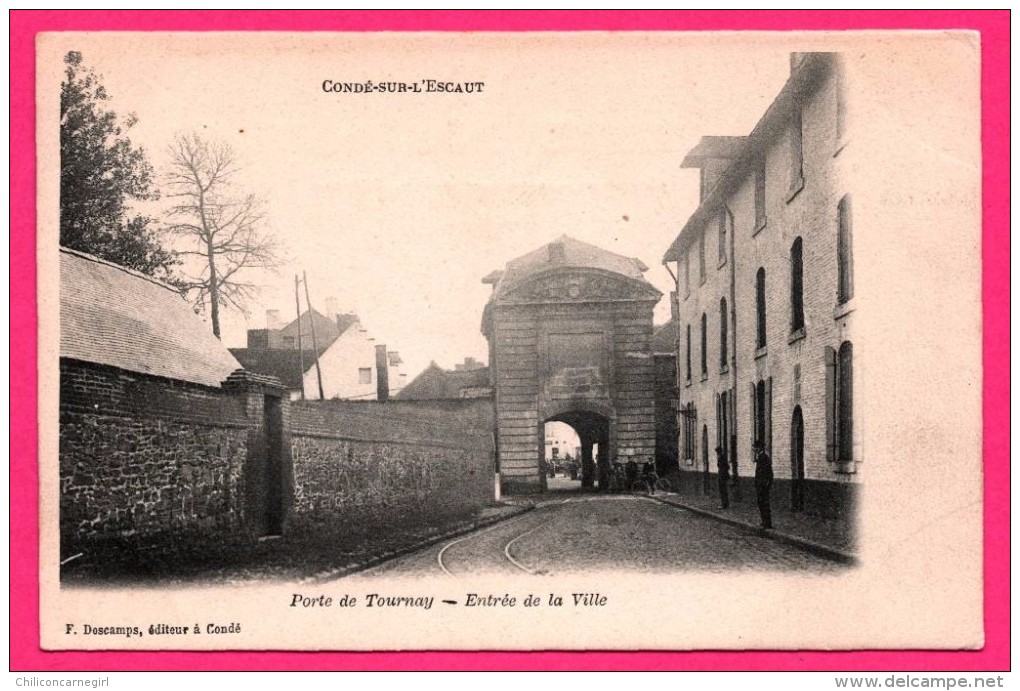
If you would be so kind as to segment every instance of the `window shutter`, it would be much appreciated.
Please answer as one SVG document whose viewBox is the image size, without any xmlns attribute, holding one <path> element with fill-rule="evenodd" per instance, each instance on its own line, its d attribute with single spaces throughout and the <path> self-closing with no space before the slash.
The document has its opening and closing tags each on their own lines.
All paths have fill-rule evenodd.
<svg viewBox="0 0 1020 691">
<path fill-rule="evenodd" d="M 685 404 L 682 409 L 685 414 L 681 416 L 683 441 L 683 452 L 685 461 L 689 457 L 688 453 L 689 447 L 689 427 L 687 414 L 687 407 Z"/>
<path fill-rule="evenodd" d="M 752 442 L 759 440 L 759 431 L 757 425 L 758 416 L 756 390 L 755 384 L 752 382 L 750 385 L 750 425 L 752 432 Z M 753 448 L 752 450 L 752 459 L 753 457 Z"/>
<path fill-rule="evenodd" d="M 841 346 L 838 354 L 836 371 L 837 377 L 837 406 L 836 410 L 837 420 L 837 460 L 841 462 L 849 462 L 853 460 L 853 387 L 852 383 L 853 371 L 851 342 L 845 341 Z"/>
<path fill-rule="evenodd" d="M 729 390 L 728 400 L 729 408 L 729 430 L 730 437 L 728 447 L 731 469 L 735 479 L 737 476 L 738 446 L 736 440 L 736 432 L 737 428 L 736 417 L 736 392 L 735 387 Z"/>
<path fill-rule="evenodd" d="M 722 416 L 721 399 L 719 393 L 714 393 L 716 416 L 716 446 L 722 446 Z"/>
<path fill-rule="evenodd" d="M 697 419 L 696 416 L 692 419 L 691 435 L 692 443 L 692 460 L 697 464 L 698 456 L 698 446 L 697 442 L 698 440 Z"/>
<path fill-rule="evenodd" d="M 830 347 L 825 347 L 826 384 L 825 413 L 826 435 L 826 457 L 828 462 L 834 462 L 836 458 L 837 441 L 836 436 L 836 407 L 837 403 L 836 392 L 836 351 Z"/>
<path fill-rule="evenodd" d="M 765 436 L 765 442 L 769 455 L 772 456 L 772 376 L 766 380 L 765 391 L 765 396 L 766 400 L 765 407 L 765 421 L 766 429 L 764 430 Z"/>
</svg>

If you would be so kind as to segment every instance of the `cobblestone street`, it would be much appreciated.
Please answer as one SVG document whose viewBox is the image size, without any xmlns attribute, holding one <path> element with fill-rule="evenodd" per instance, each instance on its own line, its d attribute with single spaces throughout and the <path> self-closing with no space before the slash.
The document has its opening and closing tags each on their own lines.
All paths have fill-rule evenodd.
<svg viewBox="0 0 1020 691">
<path fill-rule="evenodd" d="M 652 573 L 684 571 L 717 571 L 738 569 L 788 571 L 799 570 L 829 573 L 848 568 L 758 534 L 636 495 L 599 496 L 578 494 L 544 499 L 535 510 L 521 516 L 389 562 L 351 577 L 356 578 L 410 575 L 532 574 L 541 576 L 589 573 L 606 569 Z"/>
</svg>

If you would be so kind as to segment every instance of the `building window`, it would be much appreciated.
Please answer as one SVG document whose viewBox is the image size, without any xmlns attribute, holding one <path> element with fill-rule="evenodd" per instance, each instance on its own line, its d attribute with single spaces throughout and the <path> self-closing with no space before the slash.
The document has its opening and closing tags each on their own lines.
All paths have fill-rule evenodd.
<svg viewBox="0 0 1020 691">
<path fill-rule="evenodd" d="M 803 187 L 804 179 L 803 132 L 802 112 L 799 108 L 795 108 L 791 118 L 790 147 L 790 163 L 789 200 Z"/>
<path fill-rule="evenodd" d="M 701 284 L 704 284 L 706 277 L 706 233 L 702 232 L 699 237 L 699 279 Z"/>
<path fill-rule="evenodd" d="M 686 379 L 687 383 L 690 383 L 692 374 L 691 361 L 691 326 L 688 324 L 686 328 Z"/>
<path fill-rule="evenodd" d="M 359 376 L 359 384 L 372 384 L 372 368 L 359 368 L 358 372 Z"/>
<path fill-rule="evenodd" d="M 846 87 L 846 73 L 845 62 L 842 56 L 838 56 L 836 62 L 835 105 L 835 116 L 837 148 L 837 152 L 842 149 L 847 137 L 847 110 Z"/>
<path fill-rule="evenodd" d="M 826 372 L 826 412 L 827 460 L 845 463 L 853 461 L 853 363 L 852 342 L 844 341 L 838 351 L 830 347 L 825 348 Z"/>
<path fill-rule="evenodd" d="M 755 190 L 754 194 L 755 208 L 755 231 L 759 230 L 766 225 L 766 181 L 765 162 L 764 158 L 759 162 L 755 172 Z"/>
<path fill-rule="evenodd" d="M 723 372 L 727 369 L 728 333 L 728 313 L 727 302 L 724 296 L 720 302 L 720 368 Z"/>
<path fill-rule="evenodd" d="M 708 369 L 707 364 L 707 314 L 703 312 L 701 320 L 701 370 L 702 378 L 706 378 Z"/>
<path fill-rule="evenodd" d="M 852 342 L 846 341 L 841 344 L 838 353 L 837 365 L 836 410 L 837 426 L 836 430 L 837 460 L 844 463 L 853 461 L 853 385 L 852 358 Z"/>
<path fill-rule="evenodd" d="M 683 428 L 683 456 L 685 460 L 692 461 L 696 456 L 696 437 L 697 415 L 695 407 L 693 403 L 689 403 L 681 408 L 681 415 L 683 418 L 682 430 Z"/>
<path fill-rule="evenodd" d="M 751 384 L 751 404 L 753 441 L 760 442 L 764 445 L 768 453 L 772 454 L 772 377 Z"/>
<path fill-rule="evenodd" d="M 795 332 L 804 329 L 803 282 L 803 263 L 802 238 L 798 237 L 794 241 L 790 251 L 791 281 L 790 285 L 791 315 L 791 331 Z"/>
<path fill-rule="evenodd" d="M 757 326 L 757 348 L 763 348 L 767 345 L 766 334 L 766 315 L 765 292 L 765 282 L 766 276 L 764 268 L 759 268 L 756 277 L 756 304 Z"/>
<path fill-rule="evenodd" d="M 853 278 L 852 243 L 852 197 L 848 194 L 841 199 L 838 205 L 838 234 L 837 243 L 838 265 L 838 304 L 844 304 L 852 298 L 854 293 Z"/>
</svg>

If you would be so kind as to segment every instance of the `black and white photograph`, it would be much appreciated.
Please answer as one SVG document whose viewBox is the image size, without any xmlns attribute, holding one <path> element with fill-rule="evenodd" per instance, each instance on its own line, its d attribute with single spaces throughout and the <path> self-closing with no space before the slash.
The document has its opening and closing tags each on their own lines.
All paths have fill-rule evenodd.
<svg viewBox="0 0 1020 691">
<path fill-rule="evenodd" d="M 757 649 L 968 648 L 981 646 L 981 324 L 979 44 L 967 33 L 603 33 L 41 33 L 38 43 L 41 580 L 43 646 L 48 649 Z"/>
</svg>

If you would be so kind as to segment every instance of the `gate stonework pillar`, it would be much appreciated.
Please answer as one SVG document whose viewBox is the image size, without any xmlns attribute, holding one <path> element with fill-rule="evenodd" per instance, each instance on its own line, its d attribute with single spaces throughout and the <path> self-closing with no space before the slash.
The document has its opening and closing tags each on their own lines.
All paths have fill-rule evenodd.
<svg viewBox="0 0 1020 691">
<path fill-rule="evenodd" d="M 290 401 L 286 390 L 276 378 L 257 374 L 238 368 L 222 384 L 223 390 L 241 399 L 248 426 L 246 457 L 244 469 L 244 519 L 247 526 L 259 535 L 280 534 L 284 528 L 286 515 L 293 504 L 294 483 L 290 437 Z"/>
</svg>

